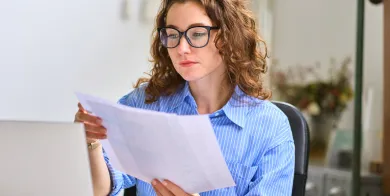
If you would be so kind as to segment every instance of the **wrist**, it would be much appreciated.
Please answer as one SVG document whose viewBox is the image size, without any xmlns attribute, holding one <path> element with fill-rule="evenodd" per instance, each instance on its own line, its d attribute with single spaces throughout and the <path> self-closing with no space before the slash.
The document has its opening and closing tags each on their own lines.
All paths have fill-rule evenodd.
<svg viewBox="0 0 390 196">
<path fill-rule="evenodd" d="M 100 140 L 97 140 L 93 141 L 87 142 L 87 146 L 89 151 L 94 150 L 101 146 Z"/>
</svg>

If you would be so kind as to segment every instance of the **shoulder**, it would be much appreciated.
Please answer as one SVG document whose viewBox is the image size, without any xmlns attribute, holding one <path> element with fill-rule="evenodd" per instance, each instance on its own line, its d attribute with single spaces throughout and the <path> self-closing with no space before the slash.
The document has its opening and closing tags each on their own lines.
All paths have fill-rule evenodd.
<svg viewBox="0 0 390 196">
<path fill-rule="evenodd" d="M 250 116 L 258 119 L 263 121 L 265 120 L 269 121 L 273 123 L 278 123 L 288 121 L 287 117 L 282 110 L 281 110 L 274 104 L 271 101 L 267 100 L 261 100 L 254 103 L 251 110 L 249 113 Z"/>
<path fill-rule="evenodd" d="M 145 90 L 147 86 L 147 84 L 143 84 L 127 93 L 118 100 L 118 104 L 119 102 L 120 104 L 134 107 L 139 104 L 139 100 L 143 100 L 141 99 L 145 97 Z"/>
<path fill-rule="evenodd" d="M 240 105 L 249 108 L 248 111 L 247 116 L 248 118 L 252 118 L 261 121 L 269 121 L 269 123 L 275 123 L 288 121 L 287 117 L 282 110 L 271 101 L 269 100 L 262 100 L 257 98 L 246 96 L 245 95 L 244 99 L 240 99 L 239 102 L 244 104 Z"/>
<path fill-rule="evenodd" d="M 251 109 L 247 116 L 248 121 L 247 122 L 254 134 L 258 135 L 271 143 L 267 145 L 275 146 L 286 141 L 293 141 L 292 133 L 288 118 L 287 117 L 282 110 L 281 110 L 274 104 L 268 100 L 262 100 L 260 101 L 256 101 L 256 103 Z"/>
<path fill-rule="evenodd" d="M 146 97 L 146 93 L 145 91 L 147 87 L 148 83 L 144 83 L 139 86 L 140 87 L 135 88 L 123 96 L 118 100 L 118 103 L 124 105 L 132 107 L 140 108 L 145 109 L 150 109 L 157 110 L 156 106 L 158 105 L 159 100 L 158 100 L 155 102 L 150 104 L 146 104 L 145 101 Z"/>
</svg>

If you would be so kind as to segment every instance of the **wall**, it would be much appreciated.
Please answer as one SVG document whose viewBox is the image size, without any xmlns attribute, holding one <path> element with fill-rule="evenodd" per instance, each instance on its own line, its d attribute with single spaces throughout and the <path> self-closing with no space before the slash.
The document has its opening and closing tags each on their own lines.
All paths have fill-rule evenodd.
<svg viewBox="0 0 390 196">
<path fill-rule="evenodd" d="M 356 29 L 356 1 L 350 0 L 341 1 L 335 0 L 313 0 L 309 1 L 299 0 L 274 0 L 274 13 L 273 46 L 272 57 L 278 59 L 282 65 L 288 66 L 300 63 L 303 64 L 312 64 L 319 60 L 324 67 L 331 57 L 341 60 L 348 55 L 355 57 Z M 365 28 L 364 79 L 364 84 L 365 88 L 372 87 L 374 91 L 374 102 L 371 119 L 371 130 L 380 130 L 382 127 L 382 81 L 383 76 L 382 72 L 383 68 L 383 6 L 375 6 L 366 1 Z M 353 102 L 343 116 L 340 124 L 340 128 L 347 129 L 353 129 Z"/>
<path fill-rule="evenodd" d="M 81 91 L 100 96 L 115 101 L 130 90 L 136 79 L 149 69 L 149 47 L 152 24 L 142 24 L 137 22 L 138 2 L 129 0 L 130 20 L 121 20 L 121 1 L 56 0 L 38 0 L 32 1 L 22 0 L 20 1 L 2 1 L 0 8 L 0 119 L 12 119 L 72 121 L 77 108 L 77 100 L 73 91 Z"/>
<path fill-rule="evenodd" d="M 126 21 L 120 19 L 122 1 L 101 1 L 71 0 L 41 0 L 31 1 L 24 0 L 20 1 L 4 1 L 0 7 L 0 93 L 0 119 L 18 119 L 72 121 L 77 102 L 73 92 L 80 91 L 91 93 L 114 101 L 130 90 L 136 79 L 149 69 L 149 41 L 152 23 L 141 24 L 138 17 L 140 0 L 129 0 L 130 20 Z M 299 63 L 309 64 L 319 60 L 325 65 L 331 56 L 340 59 L 347 55 L 355 56 L 356 2 L 352 0 L 315 0 L 309 1 L 297 0 L 291 1 L 273 0 L 274 18 L 270 26 L 274 26 L 271 57 L 278 58 L 282 64 L 287 65 Z M 366 11 L 365 69 L 364 83 L 365 87 L 372 86 L 375 92 L 374 105 L 372 113 L 372 129 L 376 130 L 382 128 L 382 76 L 383 52 L 382 48 L 383 36 L 382 6 L 373 6 L 367 2 Z M 341 128 L 351 129 L 353 125 L 353 103 L 343 117 Z"/>
</svg>

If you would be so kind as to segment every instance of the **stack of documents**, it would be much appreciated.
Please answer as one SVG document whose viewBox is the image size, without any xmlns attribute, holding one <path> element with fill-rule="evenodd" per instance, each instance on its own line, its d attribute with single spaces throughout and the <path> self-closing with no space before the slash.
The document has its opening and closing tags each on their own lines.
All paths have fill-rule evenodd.
<svg viewBox="0 0 390 196">
<path fill-rule="evenodd" d="M 108 140 L 102 140 L 103 146 L 109 157 L 114 168 L 127 174 L 149 183 L 154 179 L 164 180 L 165 179 L 169 180 L 176 184 L 188 193 L 198 193 L 216 189 L 234 186 L 235 184 L 222 154 L 211 124 L 208 115 L 199 115 L 183 116 L 134 108 L 111 102 L 93 96 L 80 93 L 76 93 L 80 102 L 86 110 L 103 119 L 103 124 L 107 129 Z"/>
</svg>

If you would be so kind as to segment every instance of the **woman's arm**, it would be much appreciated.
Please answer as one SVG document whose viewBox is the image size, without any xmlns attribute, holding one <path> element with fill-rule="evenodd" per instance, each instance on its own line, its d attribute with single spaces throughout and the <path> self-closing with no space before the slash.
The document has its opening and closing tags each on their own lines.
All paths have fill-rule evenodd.
<svg viewBox="0 0 390 196">
<path fill-rule="evenodd" d="M 106 164 L 103 154 L 103 150 L 101 145 L 100 145 L 95 149 L 90 149 L 89 151 L 89 155 L 90 165 L 92 177 L 94 196 L 108 196 L 111 191 L 111 183 L 109 171 Z"/>
<path fill-rule="evenodd" d="M 109 158 L 104 150 L 104 149 L 101 150 L 103 151 L 104 163 L 104 164 L 107 170 L 108 167 L 108 171 L 110 179 L 110 189 L 109 194 L 106 195 L 114 196 L 118 195 L 122 189 L 125 189 L 134 186 L 137 180 L 133 177 L 115 169 L 111 164 Z"/>
<path fill-rule="evenodd" d="M 79 122 L 84 124 L 87 142 L 87 143 L 91 143 L 98 144 L 96 148 L 89 148 L 88 150 L 90 166 L 91 173 L 92 177 L 92 181 L 93 191 L 95 196 L 108 195 L 110 188 L 110 176 L 103 156 L 103 152 L 102 147 L 99 142 L 100 139 L 106 139 L 106 129 L 102 126 L 102 122 L 100 118 L 91 114 L 86 111 L 80 103 L 78 105 L 79 110 L 75 113 L 75 122 Z"/>
<path fill-rule="evenodd" d="M 295 146 L 290 125 L 286 117 L 279 129 L 277 133 L 279 133 L 274 135 L 270 146 L 262 156 L 260 159 L 258 166 L 258 170 L 255 174 L 254 180 L 249 184 L 249 190 L 246 196 L 290 196 L 292 193 L 294 175 L 295 165 Z"/>
<path fill-rule="evenodd" d="M 116 170 L 113 168 L 107 155 L 100 144 L 96 149 L 90 150 L 89 149 L 90 166 L 92 174 L 93 188 L 94 192 L 94 196 L 106 196 L 108 195 L 113 196 L 117 195 L 122 189 L 130 187 L 135 185 L 135 178 Z"/>
</svg>

